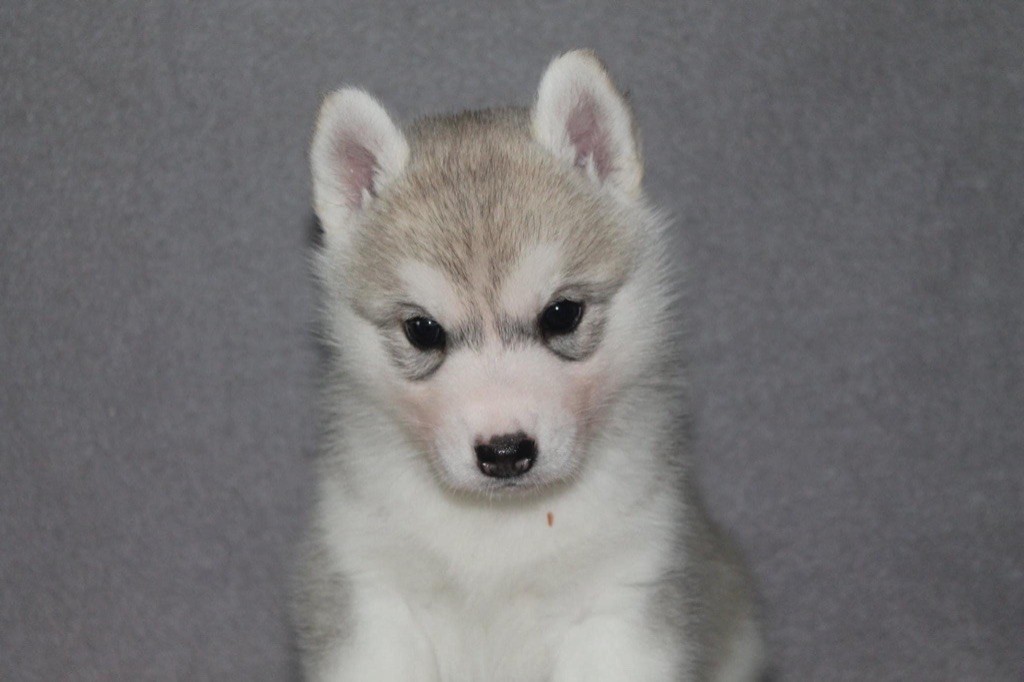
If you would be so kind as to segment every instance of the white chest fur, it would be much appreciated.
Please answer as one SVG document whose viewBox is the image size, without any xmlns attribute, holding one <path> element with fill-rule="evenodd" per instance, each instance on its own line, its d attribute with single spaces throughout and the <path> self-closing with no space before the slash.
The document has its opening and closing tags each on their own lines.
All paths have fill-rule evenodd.
<svg viewBox="0 0 1024 682">
<path fill-rule="evenodd" d="M 394 660 L 395 680 L 548 680 L 574 646 L 583 646 L 596 664 L 602 651 L 620 662 L 630 641 L 654 637 L 648 618 L 652 585 L 672 560 L 668 535 L 675 512 L 671 498 L 629 487 L 630 480 L 603 481 L 599 478 L 576 481 L 572 488 L 521 503 L 472 504 L 443 496 L 414 475 L 375 485 L 377 497 L 349 500 L 341 490 L 325 484 L 321 510 L 333 558 L 350 581 L 353 636 L 337 664 L 348 672 L 323 679 L 357 679 L 358 650 L 366 651 L 367 665 L 379 671 L 379 656 Z M 635 642 L 649 661 L 661 644 L 652 640 Z M 594 625 L 616 641 L 603 651 Z M 401 506 L 388 503 L 401 498 Z"/>
</svg>

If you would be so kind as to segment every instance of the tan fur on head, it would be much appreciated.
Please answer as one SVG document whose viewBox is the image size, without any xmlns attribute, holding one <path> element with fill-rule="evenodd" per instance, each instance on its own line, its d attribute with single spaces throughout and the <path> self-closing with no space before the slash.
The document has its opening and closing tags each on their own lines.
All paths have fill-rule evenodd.
<svg viewBox="0 0 1024 682">
<path fill-rule="evenodd" d="M 585 277 L 602 268 L 601 278 L 612 284 L 626 276 L 635 253 L 630 222 L 613 200 L 591 187 L 586 178 L 561 165 L 530 140 L 525 112 L 516 109 L 423 120 L 410 129 L 411 157 L 406 171 L 367 215 L 365 225 L 354 237 L 362 246 L 352 250 L 360 255 L 352 265 L 352 284 L 386 285 L 381 277 L 395 270 L 396 263 L 408 259 L 423 261 L 440 270 L 470 300 L 493 311 L 498 290 L 517 265 L 522 252 L 539 244 L 557 244 L 564 255 L 568 279 Z M 354 297 L 365 302 L 364 290 Z"/>
</svg>

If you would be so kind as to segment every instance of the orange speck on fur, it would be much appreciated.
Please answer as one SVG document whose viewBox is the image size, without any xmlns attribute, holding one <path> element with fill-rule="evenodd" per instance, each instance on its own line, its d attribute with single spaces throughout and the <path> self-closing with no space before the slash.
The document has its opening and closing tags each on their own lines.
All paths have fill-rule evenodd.
<svg viewBox="0 0 1024 682">
<path fill-rule="evenodd" d="M 548 512 L 547 515 L 547 523 L 549 527 L 552 527 L 553 525 L 554 520 L 554 516 L 552 512 Z"/>
</svg>

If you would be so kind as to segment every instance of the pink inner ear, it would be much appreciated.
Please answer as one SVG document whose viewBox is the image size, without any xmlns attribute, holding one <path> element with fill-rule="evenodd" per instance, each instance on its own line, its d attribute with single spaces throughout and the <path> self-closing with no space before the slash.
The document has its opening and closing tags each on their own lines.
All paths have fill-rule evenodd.
<svg viewBox="0 0 1024 682">
<path fill-rule="evenodd" d="M 612 170 L 612 157 L 608 132 L 602 124 L 600 107 L 595 99 L 588 93 L 581 93 L 578 100 L 574 105 L 566 122 L 566 132 L 576 152 L 574 163 L 578 167 L 586 169 L 588 160 L 592 160 L 599 179 L 604 180 Z"/>
<path fill-rule="evenodd" d="M 371 196 L 375 196 L 374 178 L 376 169 L 376 158 L 372 152 L 364 146 L 350 139 L 342 139 L 337 146 L 338 161 L 342 172 L 342 189 L 347 205 L 353 209 L 361 209 L 366 192 Z"/>
</svg>

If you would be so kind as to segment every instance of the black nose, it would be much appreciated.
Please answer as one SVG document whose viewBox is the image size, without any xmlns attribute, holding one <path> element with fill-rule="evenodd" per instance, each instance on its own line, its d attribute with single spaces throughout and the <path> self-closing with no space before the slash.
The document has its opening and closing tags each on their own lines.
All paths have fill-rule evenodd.
<svg viewBox="0 0 1024 682">
<path fill-rule="evenodd" d="M 521 433 L 509 434 L 494 437 L 487 443 L 475 445 L 475 450 L 477 457 L 478 467 L 486 476 L 503 479 L 519 476 L 527 472 L 532 467 L 537 455 L 535 441 Z"/>
</svg>

